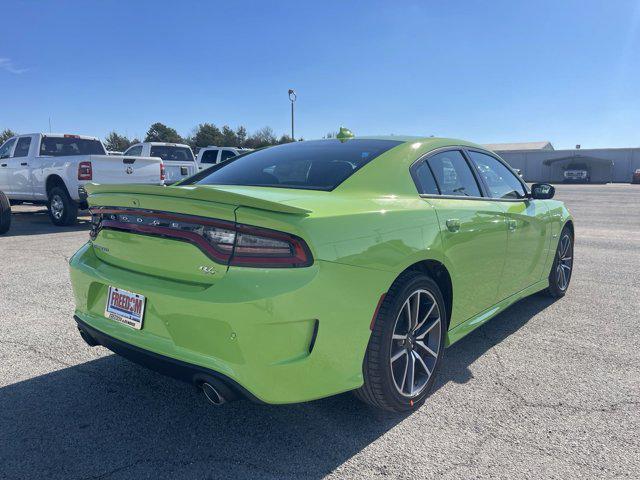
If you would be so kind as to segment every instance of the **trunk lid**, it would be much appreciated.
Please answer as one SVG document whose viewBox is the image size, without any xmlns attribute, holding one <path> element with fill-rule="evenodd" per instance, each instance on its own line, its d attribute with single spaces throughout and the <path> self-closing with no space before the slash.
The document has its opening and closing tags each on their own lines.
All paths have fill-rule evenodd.
<svg viewBox="0 0 640 480">
<path fill-rule="evenodd" d="M 198 238 L 194 239 L 192 233 L 194 226 L 213 225 L 221 229 L 232 228 L 236 221 L 236 210 L 242 206 L 263 211 L 302 217 L 308 214 L 309 210 L 280 203 L 272 198 L 261 198 L 246 191 L 233 192 L 209 186 L 198 186 L 104 185 L 89 184 L 86 188 L 89 195 L 88 202 L 93 213 L 100 213 L 105 224 L 93 241 L 94 252 L 103 262 L 122 268 L 167 279 L 200 284 L 212 284 L 224 277 L 228 269 L 227 264 L 211 254 Z M 176 238 L 170 235 L 162 235 L 163 228 L 171 227 L 186 238 Z M 121 229 L 124 220 L 129 224 Z M 177 226 L 170 226 L 173 221 Z"/>
</svg>

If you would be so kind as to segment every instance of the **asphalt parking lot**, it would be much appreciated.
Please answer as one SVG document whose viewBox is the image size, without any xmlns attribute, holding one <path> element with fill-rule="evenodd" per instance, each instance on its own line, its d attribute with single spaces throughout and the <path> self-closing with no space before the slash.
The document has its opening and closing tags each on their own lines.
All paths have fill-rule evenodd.
<svg viewBox="0 0 640 480">
<path fill-rule="evenodd" d="M 640 205 L 640 185 L 560 185 L 556 196 L 566 202 L 576 220 L 575 272 L 568 295 L 554 303 L 541 294 L 525 299 L 447 350 L 443 367 L 427 405 L 407 416 L 390 415 L 367 408 L 348 394 L 300 405 L 262 406 L 240 401 L 217 408 L 209 405 L 196 388 L 138 367 L 100 347 L 90 349 L 78 336 L 72 316 L 73 305 L 66 261 L 88 237 L 86 219 L 74 228 L 53 227 L 43 210 L 15 206 L 12 230 L 0 240 L 0 479 L 27 478 L 117 479 L 132 478 L 373 478 L 640 478 Z"/>
</svg>

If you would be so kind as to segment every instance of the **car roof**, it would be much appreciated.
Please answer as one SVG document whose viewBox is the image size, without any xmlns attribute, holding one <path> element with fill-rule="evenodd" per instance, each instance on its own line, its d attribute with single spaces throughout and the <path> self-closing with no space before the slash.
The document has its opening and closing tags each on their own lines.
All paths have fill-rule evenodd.
<svg viewBox="0 0 640 480">
<path fill-rule="evenodd" d="M 446 137 L 422 136 L 394 135 L 373 135 L 371 136 L 355 136 L 354 139 L 368 139 L 389 140 L 393 140 L 404 143 L 413 143 L 417 142 L 426 143 L 449 143 L 453 145 L 473 146 L 484 150 L 488 150 L 487 148 L 475 143 L 460 139 Z"/>
</svg>

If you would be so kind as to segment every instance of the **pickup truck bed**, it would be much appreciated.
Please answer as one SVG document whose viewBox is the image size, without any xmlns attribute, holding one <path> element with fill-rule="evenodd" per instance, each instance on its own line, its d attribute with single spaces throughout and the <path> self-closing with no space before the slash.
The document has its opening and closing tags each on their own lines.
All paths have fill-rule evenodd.
<svg viewBox="0 0 640 480">
<path fill-rule="evenodd" d="M 55 225 L 68 225 L 76 222 L 78 208 L 85 208 L 84 185 L 88 183 L 111 184 L 141 184 L 160 185 L 164 184 L 164 167 L 162 159 L 136 156 L 109 156 L 98 138 L 74 135 L 40 134 L 30 134 L 13 137 L 0 146 L 0 190 L 4 192 L 10 200 L 46 204 L 49 208 L 51 219 Z"/>
</svg>

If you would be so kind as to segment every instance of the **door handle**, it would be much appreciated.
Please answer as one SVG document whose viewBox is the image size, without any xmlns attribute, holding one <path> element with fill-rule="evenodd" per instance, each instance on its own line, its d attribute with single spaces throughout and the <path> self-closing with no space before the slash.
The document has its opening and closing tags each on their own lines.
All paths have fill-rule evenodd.
<svg viewBox="0 0 640 480">
<path fill-rule="evenodd" d="M 460 221 L 457 219 L 447 219 L 446 222 L 447 229 L 451 232 L 455 232 L 459 231 L 460 227 Z"/>
<path fill-rule="evenodd" d="M 513 231 L 516 230 L 517 226 L 517 221 L 513 219 L 508 219 L 507 222 L 507 224 L 509 231 Z"/>
<path fill-rule="evenodd" d="M 27 162 L 23 162 L 19 165 L 23 166 L 27 166 L 29 164 Z"/>
<path fill-rule="evenodd" d="M 4 163 L 0 165 L 2 167 L 7 167 L 7 165 L 8 164 Z"/>
</svg>

